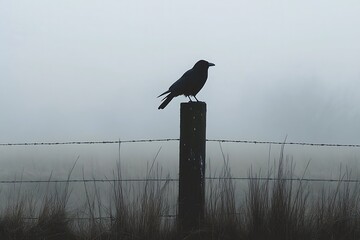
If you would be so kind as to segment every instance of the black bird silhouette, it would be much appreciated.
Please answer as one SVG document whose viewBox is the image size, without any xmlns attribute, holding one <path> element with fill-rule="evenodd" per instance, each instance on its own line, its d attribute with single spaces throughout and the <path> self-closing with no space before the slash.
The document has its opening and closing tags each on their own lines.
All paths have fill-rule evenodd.
<svg viewBox="0 0 360 240">
<path fill-rule="evenodd" d="M 192 96 L 198 101 L 196 94 L 201 90 L 205 83 L 207 79 L 208 75 L 208 68 L 211 66 L 215 66 L 215 64 L 208 62 L 204 60 L 199 60 L 193 67 L 193 68 L 184 73 L 183 76 L 170 86 L 169 90 L 166 91 L 157 97 L 162 96 L 168 93 L 168 95 L 163 98 L 161 104 L 157 109 L 164 109 L 175 96 L 184 95 L 189 98 L 190 102 L 191 100 L 190 96 Z"/>
</svg>

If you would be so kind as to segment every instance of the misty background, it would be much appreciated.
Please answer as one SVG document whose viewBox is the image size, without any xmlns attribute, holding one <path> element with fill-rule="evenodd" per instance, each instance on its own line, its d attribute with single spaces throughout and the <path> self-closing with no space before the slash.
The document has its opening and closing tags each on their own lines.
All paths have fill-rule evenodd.
<svg viewBox="0 0 360 240">
<path fill-rule="evenodd" d="M 360 100 L 360 3 L 356 1 L 321 0 L 289 1 L 274 0 L 238 1 L 109 1 L 84 0 L 68 1 L 22 1 L 0 1 L 0 143 L 123 140 L 169 138 L 179 138 L 179 104 L 188 99 L 182 96 L 176 98 L 163 110 L 157 110 L 161 100 L 155 97 L 163 92 L 200 58 L 217 64 L 209 72 L 208 80 L 197 99 L 207 102 L 207 138 L 268 141 L 312 142 L 319 143 L 359 144 Z M 87 176 L 100 177 L 111 176 L 119 156 L 119 145 L 57 146 L 0 146 L 0 179 L 47 179 L 52 174 L 53 179 L 64 179 L 78 158 L 73 178 L 81 178 L 83 168 Z M 359 175 L 359 148 L 326 148 L 295 146 L 285 146 L 285 153 L 295 161 L 299 177 L 310 160 L 308 175 L 314 177 L 338 177 L 340 164 L 349 166 L 355 176 Z M 160 149 L 155 161 L 162 166 L 165 175 L 177 176 L 178 158 L 178 142 L 156 142 L 152 143 L 122 144 L 120 154 L 125 174 L 132 177 L 142 177 Z M 232 167 L 233 175 L 246 176 L 250 167 L 266 169 L 268 162 L 279 158 L 280 146 L 244 144 L 222 144 L 223 150 Z M 213 166 L 213 171 L 219 171 L 224 161 L 219 144 L 207 143 L 207 163 Z"/>
</svg>

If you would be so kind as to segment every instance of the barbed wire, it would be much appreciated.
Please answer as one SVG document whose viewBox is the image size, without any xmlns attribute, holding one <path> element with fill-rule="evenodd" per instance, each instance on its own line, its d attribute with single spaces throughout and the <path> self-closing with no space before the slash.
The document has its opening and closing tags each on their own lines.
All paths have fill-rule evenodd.
<svg viewBox="0 0 360 240">
<path fill-rule="evenodd" d="M 319 143 L 299 142 L 295 142 L 267 141 L 246 140 L 231 140 L 213 139 L 208 139 L 205 141 L 211 142 L 215 142 L 232 143 L 236 143 L 255 144 L 265 144 L 284 145 L 297 145 L 308 146 L 327 147 L 360 147 L 360 144 L 351 144 L 323 143 Z"/>
<path fill-rule="evenodd" d="M 86 179 L 52 180 L 0 180 L 0 184 L 9 184 L 30 183 L 69 183 L 104 182 L 177 182 L 180 180 L 176 178 L 145 178 L 141 179 Z M 334 182 L 355 183 L 360 183 L 360 179 L 332 179 L 310 178 L 287 178 L 265 177 L 206 177 L 205 180 L 248 180 L 271 181 L 297 181 L 302 182 L 300 181 L 307 182 Z"/>
<path fill-rule="evenodd" d="M 0 146 L 40 146 L 63 145 L 86 145 L 109 144 L 137 143 L 158 142 L 180 141 L 180 138 L 165 138 L 163 139 L 150 139 L 128 140 L 117 140 L 111 141 L 107 140 L 103 141 L 78 141 L 56 142 L 33 142 L 11 143 L 0 143 Z M 180 179 L 172 178 L 146 178 L 142 179 L 77 179 L 55 180 L 0 180 L 0 184 L 12 184 L 35 183 L 80 183 L 103 182 L 178 182 Z M 271 181 L 288 181 L 311 182 L 331 182 L 354 183 L 359 183 L 360 179 L 330 179 L 308 178 L 286 178 L 264 177 L 206 177 L 205 179 L 209 181 L 216 180 L 233 180 L 237 181 L 248 180 Z M 360 144 L 344 144 L 297 142 L 271 141 L 241 140 L 211 139 L 206 139 L 207 142 L 230 143 L 255 144 L 289 145 L 313 146 L 316 147 L 354 147 L 359 148 Z M 80 221 L 85 220 L 107 220 L 111 221 L 117 218 L 110 216 L 104 216 L 100 217 L 71 217 L 66 219 L 71 220 Z M 174 218 L 178 216 L 175 214 L 160 215 L 160 217 L 167 218 Z M 38 217 L 24 217 L 25 220 L 33 221 L 38 220 Z"/>
<path fill-rule="evenodd" d="M 159 142 L 178 141 L 181 139 L 175 138 L 167 138 L 163 139 L 150 139 L 128 140 L 100 141 L 79 141 L 57 142 L 34 142 L 12 143 L 0 143 L 0 146 L 32 146 L 55 145 L 79 145 L 102 144 L 111 144 L 134 143 Z M 70 182 L 74 183 L 79 182 L 133 182 L 158 181 L 165 181 L 169 182 L 174 181 L 178 181 L 178 179 L 172 178 L 166 178 L 162 179 L 81 179 L 59 180 L 0 180 L 0 184 L 15 183 L 66 183 Z M 320 143 L 296 142 L 265 141 L 245 140 L 236 140 L 214 139 L 206 139 L 207 142 L 232 143 L 257 144 L 291 145 L 315 146 L 322 147 L 360 147 L 360 144 L 342 144 Z M 264 178 L 260 177 L 256 178 L 244 177 L 231 177 L 227 178 L 221 177 L 208 177 L 207 180 L 251 180 L 274 181 L 279 180 L 300 181 L 323 182 L 346 182 L 355 183 L 360 182 L 360 180 L 350 179 L 346 180 L 330 179 L 302 178 L 303 179 L 295 178 L 284 178 L 280 179 L 276 178 L 270 178 L 268 177 Z"/>
<path fill-rule="evenodd" d="M 72 179 L 66 180 L 68 179 L 60 180 L 0 180 L 0 184 L 19 183 L 76 183 L 81 182 L 79 183 L 94 182 L 147 182 L 145 181 L 152 182 L 168 182 L 179 181 L 179 179 L 171 178 L 164 178 L 154 179 L 150 178 L 148 179 Z"/>
<path fill-rule="evenodd" d="M 104 220 L 113 221 L 117 219 L 117 217 L 113 216 L 103 216 L 99 217 L 67 217 L 63 219 L 74 221 L 81 221 L 85 220 L 89 221 L 98 220 Z M 159 215 L 159 217 L 164 218 L 175 218 L 179 215 L 173 214 L 167 214 L 165 215 Z M 39 220 L 39 217 L 23 217 L 24 220 L 32 221 L 36 221 Z M 234 213 L 237 214 L 239 213 Z"/>
<path fill-rule="evenodd" d="M 33 146 L 56 145 L 84 145 L 107 144 L 112 144 L 135 143 L 158 142 L 180 141 L 180 138 L 167 138 L 163 139 L 150 139 L 128 140 L 116 140 L 110 141 L 112 140 L 98 141 L 78 141 L 56 142 L 33 142 L 11 143 L 0 143 L 0 146 Z M 241 140 L 237 140 L 215 139 L 206 139 L 207 142 L 231 143 L 255 144 L 262 144 L 285 145 L 300 145 L 305 146 L 328 147 L 354 147 L 359 148 L 360 144 L 349 144 L 327 143 L 321 143 L 299 142 L 272 141 Z"/>
<path fill-rule="evenodd" d="M 158 142 L 175 141 L 179 141 L 179 139 L 171 138 L 167 138 L 169 139 L 150 139 L 130 140 L 118 140 L 110 141 L 112 140 L 100 141 L 78 141 L 58 142 L 33 142 L 13 143 L 0 143 L 0 146 L 23 146 L 52 145 L 81 145 L 102 144 L 112 144 L 131 143 L 152 142 Z"/>
</svg>

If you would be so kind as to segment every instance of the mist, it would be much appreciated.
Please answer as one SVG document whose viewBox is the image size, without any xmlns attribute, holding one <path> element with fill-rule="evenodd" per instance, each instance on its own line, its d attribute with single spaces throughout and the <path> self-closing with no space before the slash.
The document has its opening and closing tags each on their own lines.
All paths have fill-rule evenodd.
<svg viewBox="0 0 360 240">
<path fill-rule="evenodd" d="M 213 139 L 348 144 L 359 144 L 360 100 L 360 14 L 360 3 L 356 1 L 341 2 L 336 0 L 302 1 L 191 1 L 172 2 L 164 1 L 50 1 L 41 0 L 29 1 L 0 1 L 0 110 L 0 143 L 96 141 L 179 138 L 179 104 L 188 101 L 184 96 L 177 97 L 163 110 L 157 110 L 161 100 L 156 97 L 163 92 L 197 61 L 203 58 L 217 65 L 210 69 L 207 82 L 196 98 L 207 103 L 207 139 Z M 145 178 L 151 165 L 155 167 L 161 177 L 178 178 L 178 141 L 88 145 L 0 146 L 0 180 L 66 180 L 71 171 L 71 179 L 113 179 L 120 163 L 122 176 L 126 179 Z M 295 165 L 294 176 L 301 178 L 337 179 L 347 170 L 355 180 L 360 177 L 359 164 L 359 147 L 318 147 L 285 145 L 284 151 L 287 161 Z M 281 145 L 207 142 L 206 171 L 208 176 L 220 176 L 224 165 L 230 166 L 232 177 L 247 177 L 250 170 L 266 172 L 271 170 L 281 153 Z M 24 187 L 35 194 L 45 190 L 44 183 Z M 73 204 L 82 196 L 83 191 L 75 191 L 83 187 L 76 184 Z M 5 192 L 17 184 L 4 184 L 0 188 Z"/>
</svg>

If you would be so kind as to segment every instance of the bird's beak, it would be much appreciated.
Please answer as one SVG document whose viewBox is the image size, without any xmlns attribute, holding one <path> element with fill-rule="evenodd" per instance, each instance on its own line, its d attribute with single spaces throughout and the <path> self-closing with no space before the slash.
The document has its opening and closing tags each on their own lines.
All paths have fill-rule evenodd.
<svg viewBox="0 0 360 240">
<path fill-rule="evenodd" d="M 215 66 L 215 64 L 214 63 L 210 63 L 209 61 L 208 66 L 210 67 L 211 66 Z"/>
</svg>

